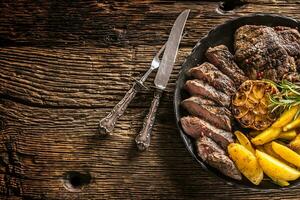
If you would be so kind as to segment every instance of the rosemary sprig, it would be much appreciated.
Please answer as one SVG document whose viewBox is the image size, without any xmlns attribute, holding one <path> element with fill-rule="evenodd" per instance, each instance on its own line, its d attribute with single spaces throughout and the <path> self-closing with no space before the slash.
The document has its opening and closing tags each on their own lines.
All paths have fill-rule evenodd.
<svg viewBox="0 0 300 200">
<path fill-rule="evenodd" d="M 279 93 L 272 95 L 269 96 L 270 101 L 271 103 L 270 104 L 271 112 L 280 112 L 280 113 L 287 109 L 289 109 L 294 106 L 300 105 L 300 85 L 296 83 L 292 83 L 286 80 L 282 80 L 279 84 L 273 82 L 269 80 L 266 81 L 270 82 L 270 83 L 275 85 L 280 91 Z M 300 109 L 299 109 L 294 118 L 297 118 L 300 114 Z"/>
</svg>

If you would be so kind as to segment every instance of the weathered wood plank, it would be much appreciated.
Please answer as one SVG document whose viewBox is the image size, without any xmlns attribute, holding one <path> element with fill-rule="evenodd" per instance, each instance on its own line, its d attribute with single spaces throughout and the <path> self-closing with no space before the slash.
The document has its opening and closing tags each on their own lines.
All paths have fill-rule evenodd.
<svg viewBox="0 0 300 200">
<path fill-rule="evenodd" d="M 33 103 L 39 106 L 59 106 L 88 107 L 105 107 L 115 105 L 120 98 L 115 97 L 124 95 L 124 90 L 128 90 L 135 78 L 137 78 L 149 68 L 151 61 L 155 53 L 160 47 L 139 46 L 134 49 L 116 48 L 105 49 L 101 48 L 51 49 L 24 47 L 17 47 L 3 48 L 0 52 L 0 80 L 2 83 L 0 86 L 0 94 L 7 95 L 11 97 L 17 98 L 28 103 Z M 181 64 L 185 58 L 190 52 L 189 48 L 182 48 L 179 53 L 178 59 L 178 63 L 171 78 L 170 85 L 165 93 L 170 97 L 172 96 L 173 88 Z M 144 101 L 148 101 L 146 95 L 150 92 L 143 91 L 135 100 L 131 105 L 138 106 L 142 106 Z M 153 78 L 155 74 L 153 73 L 149 78 L 146 84 L 151 88 L 153 84 Z"/>
<path fill-rule="evenodd" d="M 190 4 L 179 3 L 171 6 L 167 4 L 159 5 L 153 4 L 149 5 L 144 17 L 149 14 L 148 20 L 138 19 L 139 23 L 134 22 L 134 20 L 128 21 L 128 29 L 126 38 L 130 43 L 122 43 L 122 47 L 100 48 L 98 42 L 105 43 L 101 34 L 89 42 L 93 42 L 80 47 L 71 45 L 61 47 L 42 48 L 36 47 L 4 47 L 0 49 L 0 79 L 3 83 L 0 94 L 8 95 L 32 103 L 42 106 L 60 106 L 91 107 L 109 105 L 108 101 L 115 103 L 119 100 L 134 78 L 146 71 L 156 49 L 165 42 L 170 28 L 179 10 L 194 6 Z M 182 41 L 182 48 L 167 91 L 172 91 L 180 65 L 191 50 L 197 40 L 204 36 L 212 27 L 228 19 L 258 11 L 271 12 L 280 12 L 300 19 L 300 6 L 296 4 L 285 4 L 284 9 L 281 9 L 281 4 L 270 4 L 262 5 L 248 4 L 238 9 L 236 13 L 229 13 L 225 15 L 218 14 L 215 10 L 217 6 L 217 2 L 210 2 L 204 7 L 202 3 L 193 8 L 186 27 L 187 34 Z M 147 6 L 141 3 L 130 9 L 124 4 L 125 8 L 116 6 L 114 12 L 118 12 L 118 18 L 114 19 L 114 14 L 106 19 L 112 17 L 115 23 L 125 24 L 127 19 L 127 15 L 133 18 L 140 14 L 134 10 L 138 6 Z M 38 42 L 32 37 L 27 37 L 26 41 L 32 43 Z M 97 34 L 98 29 L 92 28 L 91 34 Z M 91 23 L 98 23 L 96 16 Z M 114 46 L 119 43 L 113 41 L 110 45 Z M 22 43 L 16 36 L 15 41 Z M 38 41 L 40 45 L 44 45 L 42 41 Z M 0 28 L 1 22 L 5 16 L 0 19 Z M 116 98 L 115 94 L 121 96 Z M 142 102 L 141 99 L 135 102 Z M 104 16 L 109 15 L 104 12 Z M 61 30 L 57 26 L 57 31 Z M 102 31 L 112 31 L 105 29 Z M 151 77 L 148 82 L 151 83 Z"/>
<path fill-rule="evenodd" d="M 222 14 L 216 11 L 220 2 L 206 1 L 185 2 L 159 1 L 104 2 L 95 0 L 83 1 L 19 1 L 0 2 L 0 137 L 0 194 L 6 199 L 117 199 L 121 197 L 129 199 L 163 198 L 168 199 L 198 198 L 209 199 L 297 199 L 300 193 L 300 188 L 290 192 L 278 190 L 270 192 L 245 190 L 226 185 L 218 179 L 202 171 L 185 149 L 173 122 L 172 100 L 175 82 L 181 64 L 199 39 L 205 35 L 212 28 L 228 19 L 257 12 L 278 13 L 300 19 L 300 5 L 295 2 L 279 1 L 268 3 L 261 2 L 245 4 L 233 12 Z M 148 152 L 138 153 L 132 141 L 142 125 L 142 120 L 146 113 L 152 97 L 152 89 L 139 93 L 115 128 L 114 135 L 108 140 L 97 136 L 98 121 L 121 99 L 133 80 L 146 70 L 155 52 L 166 40 L 173 22 L 180 11 L 187 8 L 192 9 L 186 28 L 187 33 L 182 42 L 175 68 L 166 92 L 163 96 L 154 130 L 151 147 Z M 91 174 L 91 181 L 80 190 L 65 188 L 63 179 L 69 171 Z M 150 87 L 154 77 L 153 73 L 146 84 Z"/>
<path fill-rule="evenodd" d="M 96 131 L 99 116 L 105 113 L 108 109 L 59 109 L 37 108 L 20 104 L 7 100 L 2 100 L 0 109 L 6 127 L 1 132 L 5 146 L 1 147 L 2 157 L 10 163 L 15 163 L 9 169 L 11 173 L 4 176 L 19 177 L 13 183 L 22 190 L 15 191 L 18 195 L 50 199 L 68 199 L 79 198 L 83 199 L 114 198 L 130 198 L 134 199 L 145 198 L 165 198 L 169 199 L 186 197 L 221 198 L 269 199 L 275 195 L 283 195 L 287 199 L 293 199 L 300 189 L 296 189 L 289 193 L 285 191 L 275 191 L 275 193 L 266 193 L 262 191 L 253 192 L 228 186 L 218 179 L 203 172 L 195 162 L 191 159 L 174 127 L 172 116 L 168 121 L 164 119 L 171 108 L 159 109 L 158 119 L 153 131 L 153 138 L 151 147 L 148 152 L 138 153 L 133 143 L 133 138 L 140 127 L 144 109 L 138 108 L 129 109 L 121 120 L 121 125 L 116 127 L 116 134 L 109 140 L 99 138 Z M 63 183 L 64 174 L 70 171 L 75 171 L 83 173 L 90 173 L 92 179 L 91 183 L 87 185 L 77 193 L 66 190 Z M 2 182 L 6 177 L 1 177 Z M 127 131 L 127 135 L 121 134 Z M 14 158 L 10 161 L 8 157 Z M 12 189 L 14 185 L 9 185 Z"/>
<path fill-rule="evenodd" d="M 299 16 L 299 4 L 295 3 L 286 3 L 286 1 L 279 1 L 275 3 L 259 3 L 247 4 L 236 10 L 236 12 L 228 12 L 225 16 L 215 11 L 219 7 L 219 3 L 206 1 L 188 2 L 184 1 L 180 2 L 167 1 L 117 2 L 103 3 L 95 0 L 83 1 L 62 1 L 58 2 L 34 1 L 22 0 L 17 2 L 11 1 L 3 3 L 2 1 L 0 17 L 0 37 L 3 42 L 34 45 L 41 46 L 52 46 L 56 45 L 67 46 L 73 45 L 82 46 L 89 45 L 105 47 L 110 46 L 125 46 L 127 47 L 141 45 L 161 45 L 167 38 L 168 34 L 173 22 L 180 11 L 188 8 L 192 9 L 186 29 L 189 33 L 188 39 L 181 42 L 184 45 L 194 45 L 196 40 L 203 36 L 211 28 L 227 19 L 255 12 L 281 13 L 282 14 L 295 17 Z"/>
</svg>

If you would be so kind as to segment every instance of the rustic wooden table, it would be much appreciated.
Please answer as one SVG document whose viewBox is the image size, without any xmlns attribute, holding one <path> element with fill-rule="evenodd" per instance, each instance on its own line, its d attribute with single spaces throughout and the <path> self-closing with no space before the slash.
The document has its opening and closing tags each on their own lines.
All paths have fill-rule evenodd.
<svg viewBox="0 0 300 200">
<path fill-rule="evenodd" d="M 164 1 L 146 1 L 114 2 L 94 0 L 84 1 L 46 1 L 12 0 L 0 2 L 0 142 L 0 191 L 3 199 L 67 199 L 147 199 L 152 198 L 181 199 L 186 198 L 211 199 L 299 199 L 300 189 L 266 191 L 251 191 L 227 185 L 215 177 L 203 171 L 186 150 L 175 126 L 172 101 L 176 78 L 182 63 L 198 40 L 204 36 L 213 27 L 229 19 L 257 12 L 283 14 L 300 20 L 300 4 L 293 0 L 287 1 L 249 1 L 241 5 L 225 4 L 226 13 L 218 9 L 220 2 L 204 1 L 182 2 Z M 146 152 L 138 153 L 134 144 L 134 138 L 142 126 L 142 121 L 150 105 L 153 93 L 152 85 L 154 72 L 147 81 L 150 90 L 138 94 L 116 126 L 113 137 L 101 138 L 97 131 L 99 119 L 103 118 L 123 96 L 134 79 L 146 71 L 154 54 L 167 39 L 171 27 L 178 14 L 187 7 L 192 10 L 186 25 L 186 35 L 182 41 L 175 68 L 166 92 L 163 95 L 156 122 L 154 127 L 151 148 Z"/>
</svg>

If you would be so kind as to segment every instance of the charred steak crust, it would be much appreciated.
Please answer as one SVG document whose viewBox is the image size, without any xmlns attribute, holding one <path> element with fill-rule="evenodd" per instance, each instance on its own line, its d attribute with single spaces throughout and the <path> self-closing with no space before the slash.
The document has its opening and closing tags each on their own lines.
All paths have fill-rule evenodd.
<svg viewBox="0 0 300 200">
<path fill-rule="evenodd" d="M 212 64 L 207 62 L 204 62 L 204 63 L 196 67 L 192 68 L 188 71 L 188 75 L 198 79 L 203 80 L 211 85 L 217 89 L 227 94 L 227 95 L 231 95 L 235 93 L 236 92 L 235 88 L 234 83 L 229 77 L 224 74 Z"/>
<path fill-rule="evenodd" d="M 225 151 L 220 148 L 213 140 L 207 137 L 203 136 L 198 138 L 196 143 L 198 152 L 198 156 L 201 157 L 202 160 L 207 163 L 211 166 L 217 169 L 225 175 L 237 180 L 241 180 L 242 178 L 241 174 L 231 159 L 226 155 Z"/>
<path fill-rule="evenodd" d="M 277 33 L 281 39 L 283 47 L 288 53 L 288 54 L 294 58 L 296 67 L 297 72 L 292 72 L 291 72 L 288 74 L 284 75 L 284 77 L 283 78 L 293 82 L 298 81 L 300 81 L 300 77 L 298 73 L 296 73 L 299 72 L 300 72 L 300 34 L 298 30 L 288 27 L 278 26 L 276 27 L 274 27 L 274 29 Z"/>
<path fill-rule="evenodd" d="M 185 89 L 192 95 L 198 95 L 212 100 L 219 104 L 219 105 L 229 107 L 231 99 L 230 96 L 222 92 L 215 89 L 215 88 L 201 80 L 195 79 L 193 80 L 188 80 L 185 85 Z"/>
<path fill-rule="evenodd" d="M 299 59 L 300 57 L 300 33 L 295 29 L 289 27 L 277 26 L 278 27 L 274 27 L 274 29 L 281 39 L 283 47 L 287 51 L 289 55 L 295 58 L 295 60 Z"/>
<path fill-rule="evenodd" d="M 233 130 L 232 129 L 232 125 L 231 127 L 233 117 L 229 110 L 224 107 L 217 106 L 213 105 L 207 105 L 203 104 L 203 101 L 202 97 L 197 96 L 195 97 L 191 97 L 183 101 L 182 101 L 181 105 L 191 114 L 199 117 L 214 125 L 215 127 L 229 131 Z"/>
<path fill-rule="evenodd" d="M 215 66 L 223 73 L 228 76 L 231 80 L 235 80 L 234 81 L 236 88 L 241 84 L 248 79 L 245 75 L 245 74 L 238 66 L 235 62 L 234 60 L 234 56 L 230 53 L 229 49 L 224 45 L 218 45 L 220 46 L 212 47 L 208 48 L 208 49 L 205 54 L 209 62 L 211 63 Z"/>
<path fill-rule="evenodd" d="M 272 27 L 252 25 L 245 25 L 236 30 L 235 35 L 234 48 L 235 46 L 235 60 L 251 79 L 257 79 L 266 78 L 275 81 L 280 81 L 285 76 L 289 76 L 286 74 L 292 73 L 296 71 L 300 52 L 300 33 L 295 29 L 280 26 L 276 27 Z M 295 78 L 294 74 L 293 78 Z"/>
<path fill-rule="evenodd" d="M 230 132 L 220 129 L 217 128 L 211 124 L 200 118 L 195 116 L 185 116 L 187 117 L 183 117 L 180 119 L 182 128 L 187 134 L 196 139 L 200 137 L 201 136 L 205 136 L 209 137 L 216 142 L 224 149 L 226 150 L 228 145 L 233 142 L 233 134 Z"/>
</svg>

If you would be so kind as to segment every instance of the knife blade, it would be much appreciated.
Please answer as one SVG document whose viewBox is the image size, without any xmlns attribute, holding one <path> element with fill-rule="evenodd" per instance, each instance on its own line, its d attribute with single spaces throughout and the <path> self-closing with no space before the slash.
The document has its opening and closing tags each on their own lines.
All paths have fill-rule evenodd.
<svg viewBox="0 0 300 200">
<path fill-rule="evenodd" d="M 160 67 L 155 78 L 154 82 L 157 88 L 164 90 L 167 84 L 173 68 L 181 39 L 183 30 L 185 25 L 185 23 L 189 14 L 190 10 L 184 10 L 178 17 L 175 22 L 173 26 L 166 45 L 166 48 L 161 61 Z"/>
<path fill-rule="evenodd" d="M 166 46 L 166 48 L 161 61 L 158 72 L 157 73 L 154 82 L 156 89 L 154 93 L 154 97 L 151 103 L 151 105 L 148 113 L 144 120 L 143 127 L 142 129 L 135 139 L 136 144 L 139 150 L 143 151 L 147 149 L 150 145 L 150 138 L 157 110 L 161 96 L 163 91 L 166 87 L 170 77 L 176 58 L 179 46 L 181 40 L 184 27 L 190 11 L 191 10 L 187 9 L 182 12 L 177 18 L 171 30 Z"/>
</svg>

